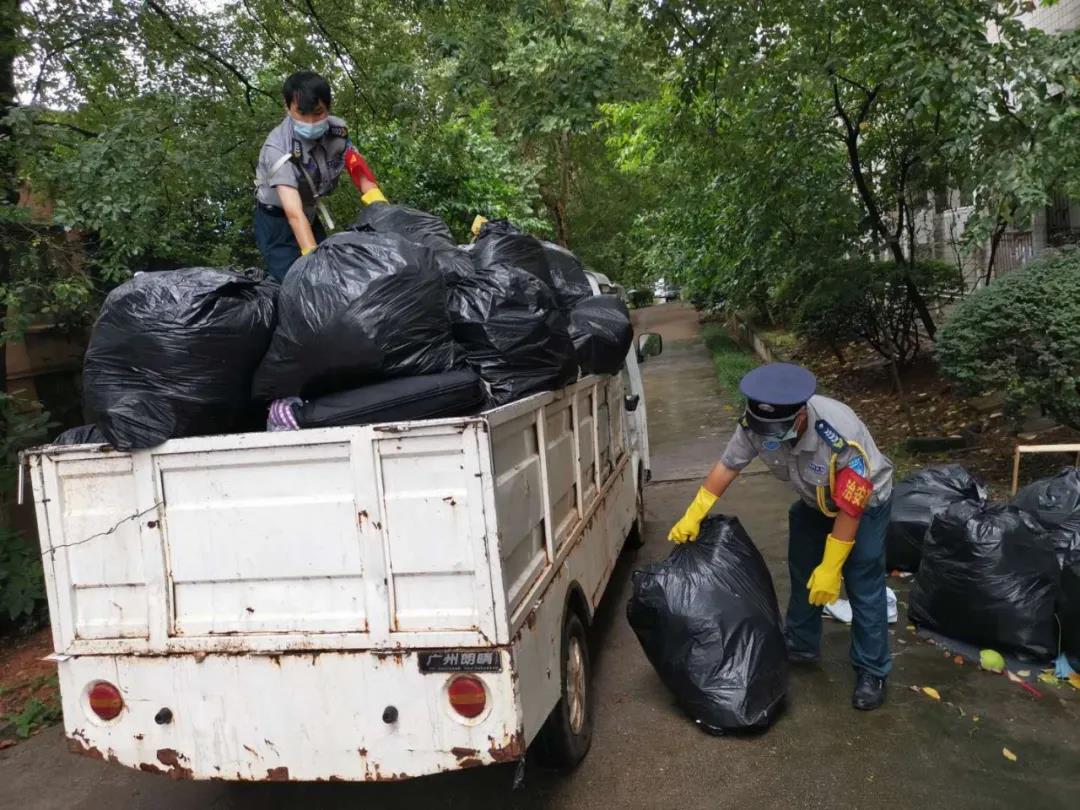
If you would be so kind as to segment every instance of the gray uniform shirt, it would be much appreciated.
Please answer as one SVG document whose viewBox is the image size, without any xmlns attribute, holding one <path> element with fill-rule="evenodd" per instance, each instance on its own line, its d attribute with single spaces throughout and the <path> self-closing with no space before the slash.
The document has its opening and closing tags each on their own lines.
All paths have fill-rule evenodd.
<svg viewBox="0 0 1080 810">
<path fill-rule="evenodd" d="M 297 138 L 294 132 L 292 116 L 286 115 L 283 121 L 269 133 L 261 150 L 256 170 L 256 194 L 258 202 L 281 208 L 281 202 L 275 186 L 283 185 L 298 189 L 305 209 L 310 213 L 315 204 L 315 197 L 300 168 L 291 160 L 285 159 L 299 149 L 301 161 L 314 181 L 318 196 L 322 197 L 333 191 L 344 168 L 344 154 L 349 143 L 346 124 L 342 119 L 330 115 L 328 131 L 319 140 L 311 141 Z"/>
<path fill-rule="evenodd" d="M 817 394 L 807 402 L 808 422 L 806 430 L 795 444 L 765 439 L 740 425 L 729 441 L 721 457 L 721 462 L 730 469 L 741 470 L 758 456 L 778 479 L 790 482 L 805 503 L 817 509 L 817 487 L 828 488 L 831 447 L 814 428 L 817 420 L 825 420 L 843 439 L 859 444 L 867 455 L 873 492 L 867 508 L 881 505 L 892 493 L 893 464 L 877 447 L 868 429 L 849 407 L 838 401 Z M 850 446 L 839 455 L 836 466 L 837 473 L 859 454 Z M 830 500 L 827 506 L 834 508 Z"/>
</svg>

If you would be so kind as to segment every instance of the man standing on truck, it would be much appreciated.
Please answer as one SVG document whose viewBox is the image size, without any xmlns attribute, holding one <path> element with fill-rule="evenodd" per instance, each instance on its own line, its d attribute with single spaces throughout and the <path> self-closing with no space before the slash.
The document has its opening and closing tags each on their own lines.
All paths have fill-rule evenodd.
<svg viewBox="0 0 1080 810">
<path fill-rule="evenodd" d="M 789 659 L 795 663 L 817 663 L 820 653 L 822 607 L 837 600 L 843 578 L 853 613 L 850 655 L 857 676 L 852 702 L 856 709 L 871 710 L 883 705 L 891 660 L 888 642 L 884 540 L 891 509 L 893 463 L 879 451 L 864 423 L 843 403 L 815 394 L 816 380 L 809 370 L 792 364 L 776 363 L 758 367 L 743 377 L 739 388 L 747 400 L 746 410 L 721 457 L 704 482 L 692 504 L 670 532 L 669 540 L 679 543 L 696 540 L 703 517 L 754 457 L 759 457 L 779 480 L 788 481 L 801 497 L 789 509 L 789 569 L 792 589 L 784 627 Z"/>
<path fill-rule="evenodd" d="M 286 113 L 282 121 L 268 136 L 262 148 L 256 170 L 257 203 L 254 218 L 256 243 L 272 276 L 281 282 L 296 259 L 311 252 L 333 226 L 323 198 L 333 191 L 343 170 L 347 170 L 365 205 L 386 201 L 370 168 L 350 140 L 345 121 L 330 115 L 331 89 L 325 78 L 309 70 L 290 75 L 282 87 Z"/>
</svg>

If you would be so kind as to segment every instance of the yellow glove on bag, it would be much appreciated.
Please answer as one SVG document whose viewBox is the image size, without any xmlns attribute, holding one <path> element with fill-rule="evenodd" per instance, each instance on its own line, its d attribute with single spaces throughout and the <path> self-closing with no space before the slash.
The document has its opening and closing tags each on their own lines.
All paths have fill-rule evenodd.
<svg viewBox="0 0 1080 810">
<path fill-rule="evenodd" d="M 854 542 L 844 542 L 829 534 L 827 538 L 822 561 L 813 571 L 807 585 L 809 593 L 808 601 L 812 605 L 821 606 L 830 604 L 838 599 L 841 585 L 843 565 L 854 547 Z"/>
<path fill-rule="evenodd" d="M 700 529 L 700 525 L 717 499 L 717 496 L 701 487 L 696 496 L 687 509 L 684 515 L 671 530 L 668 537 L 669 541 L 680 543 L 696 540 Z"/>
<path fill-rule="evenodd" d="M 384 195 L 380 188 L 376 187 L 371 189 L 361 196 L 361 200 L 364 205 L 367 206 L 377 202 L 382 203 L 388 203 L 387 199 Z"/>
</svg>

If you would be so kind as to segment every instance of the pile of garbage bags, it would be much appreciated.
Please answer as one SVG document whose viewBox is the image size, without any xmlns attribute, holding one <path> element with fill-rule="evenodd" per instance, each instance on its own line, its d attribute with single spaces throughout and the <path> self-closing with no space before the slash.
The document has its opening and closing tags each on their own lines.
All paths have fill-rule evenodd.
<svg viewBox="0 0 1080 810">
<path fill-rule="evenodd" d="M 697 542 L 676 546 L 667 559 L 633 573 L 633 594 L 627 606 L 627 617 L 649 661 L 678 703 L 704 730 L 716 734 L 731 730 L 765 728 L 778 716 L 788 687 L 788 661 L 775 590 L 766 564 L 737 518 L 720 516 L 704 520 Z"/>
<path fill-rule="evenodd" d="M 893 490 L 891 515 L 886 534 L 886 567 L 888 571 L 896 570 L 914 572 L 919 569 L 924 538 L 934 516 L 942 512 L 954 503 L 966 500 L 985 502 L 987 497 L 986 487 L 959 464 L 924 468 L 897 483 Z"/>
<path fill-rule="evenodd" d="M 584 373 L 614 373 L 620 370 L 633 338 L 627 309 L 613 296 L 595 296 L 580 261 L 569 250 L 522 233 L 508 221 L 486 223 L 475 244 L 462 249 L 440 217 L 404 206 L 381 204 L 367 206 L 350 229 L 333 235 L 296 262 L 280 286 L 259 271 L 195 268 L 139 274 L 109 294 L 92 334 L 84 365 L 85 430 L 63 435 L 64 442 L 101 437 L 120 450 L 151 447 L 170 438 L 256 429 L 266 424 L 267 406 L 289 428 L 366 424 L 380 420 L 464 415 L 567 385 Z"/>
<path fill-rule="evenodd" d="M 985 487 L 960 466 L 923 469 L 896 486 L 888 538 L 891 567 L 902 568 L 908 562 L 917 570 L 909 600 L 909 618 L 946 636 L 1047 661 L 1062 651 L 1080 659 L 1080 471 L 1073 467 L 1024 487 L 1007 504 L 987 502 Z"/>
</svg>

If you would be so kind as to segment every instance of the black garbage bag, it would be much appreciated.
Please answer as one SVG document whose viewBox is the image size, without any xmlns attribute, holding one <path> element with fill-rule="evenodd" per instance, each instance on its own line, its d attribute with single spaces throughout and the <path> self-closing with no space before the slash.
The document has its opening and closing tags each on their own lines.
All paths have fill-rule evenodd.
<svg viewBox="0 0 1080 810">
<path fill-rule="evenodd" d="M 402 205 L 392 204 L 373 204 L 364 207 L 352 227 L 353 231 L 368 229 L 380 233 L 394 233 L 434 249 L 450 247 L 456 247 L 451 231 L 444 221 L 436 215 Z"/>
<path fill-rule="evenodd" d="M 1080 469 L 1067 467 L 1055 476 L 1036 481 L 1020 489 L 1010 502 L 1031 513 L 1050 534 L 1061 565 L 1066 566 L 1074 562 L 1080 562 Z"/>
<path fill-rule="evenodd" d="M 986 502 L 987 492 L 984 484 L 959 465 L 946 465 L 925 468 L 899 481 L 893 491 L 891 515 L 886 534 L 886 566 L 889 571 L 896 570 L 914 572 L 919 568 L 924 537 L 934 516 L 952 504 L 964 500 Z"/>
<path fill-rule="evenodd" d="M 395 234 L 349 231 L 333 235 L 295 263 L 282 286 L 278 301 L 278 325 L 269 349 L 254 377 L 253 397 L 264 402 L 286 396 L 311 397 L 356 387 L 385 378 L 446 372 L 454 366 L 454 350 L 446 308 L 446 287 L 429 248 Z"/>
<path fill-rule="evenodd" d="M 788 661 L 776 596 L 767 565 L 736 517 L 717 516 L 704 521 L 697 541 L 677 546 L 666 559 L 633 573 L 633 594 L 627 606 L 627 618 L 654 669 L 685 711 L 709 733 L 767 726 L 777 717 L 788 685 Z"/>
<path fill-rule="evenodd" d="M 554 288 L 560 307 L 569 310 L 583 300 L 592 296 L 593 292 L 585 273 L 584 267 L 576 255 L 566 248 L 548 241 L 541 241 Z"/>
<path fill-rule="evenodd" d="M 276 284 L 255 271 L 240 272 L 217 268 L 191 268 L 138 274 L 109 293 L 90 338 L 83 369 L 84 409 L 87 421 L 96 424 L 115 448 L 125 450 L 154 446 L 170 438 L 228 432 L 254 426 L 250 396 L 251 376 L 265 353 L 274 328 Z"/>
<path fill-rule="evenodd" d="M 621 369 L 633 340 L 633 330 L 628 309 L 616 295 L 599 295 L 580 301 L 572 310 L 570 316 L 570 336 L 573 341 L 579 366 L 583 374 L 616 374 Z"/>
<path fill-rule="evenodd" d="M 108 441 L 103 432 L 95 425 L 85 425 L 69 429 L 58 435 L 51 444 L 58 445 L 106 444 Z"/>
<path fill-rule="evenodd" d="M 460 277 L 471 273 L 473 268 L 471 258 L 455 244 L 450 229 L 440 217 L 417 209 L 395 204 L 375 204 L 364 207 L 351 230 L 396 234 L 433 250 L 435 263 L 449 285 Z"/>
<path fill-rule="evenodd" d="M 555 286 L 548 264 L 545 248 L 539 240 L 532 236 L 521 232 L 511 223 L 505 220 L 495 220 L 486 223 L 482 226 L 471 253 L 474 265 L 479 270 L 484 270 L 500 264 L 507 265 L 526 271 L 542 281 L 554 290 Z"/>
<path fill-rule="evenodd" d="M 908 615 L 914 623 L 925 625 L 945 635 L 982 646 L 1013 651 L 1045 661 L 1057 653 L 1058 634 L 1054 614 L 1060 571 L 1050 538 L 1029 513 L 1011 505 L 961 501 L 936 515 L 924 540 L 923 557 L 910 594 Z"/>
<path fill-rule="evenodd" d="M 448 301 L 454 337 L 464 353 L 466 362 L 489 384 L 492 405 L 502 405 L 538 392 L 556 390 L 574 381 L 578 372 L 573 343 L 568 335 L 568 320 L 558 307 L 552 289 L 529 272 L 504 264 L 495 264 L 463 279 L 451 289 Z"/>
<path fill-rule="evenodd" d="M 1062 571 L 1058 612 L 1061 625 L 1061 645 L 1063 650 L 1071 656 L 1080 659 L 1080 559 L 1066 566 Z"/>
</svg>

